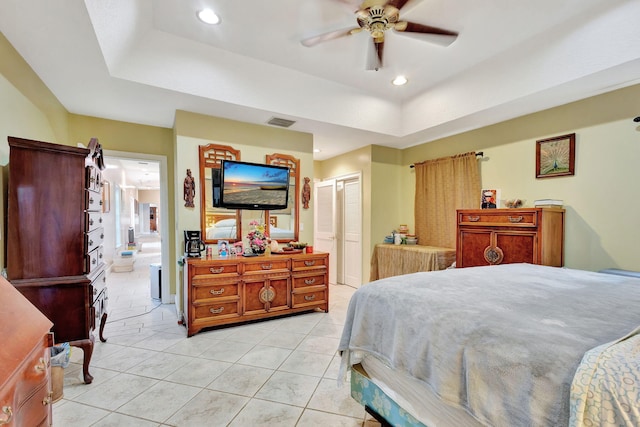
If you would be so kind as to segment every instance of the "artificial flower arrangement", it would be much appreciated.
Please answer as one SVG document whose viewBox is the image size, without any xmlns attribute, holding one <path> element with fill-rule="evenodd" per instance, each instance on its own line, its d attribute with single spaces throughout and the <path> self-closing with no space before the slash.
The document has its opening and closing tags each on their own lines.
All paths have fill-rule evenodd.
<svg viewBox="0 0 640 427">
<path fill-rule="evenodd" d="M 250 247 L 254 253 L 263 253 L 269 243 L 269 239 L 266 233 L 265 225 L 256 220 L 254 220 L 249 223 L 251 230 L 247 235 L 248 242 Z"/>
</svg>

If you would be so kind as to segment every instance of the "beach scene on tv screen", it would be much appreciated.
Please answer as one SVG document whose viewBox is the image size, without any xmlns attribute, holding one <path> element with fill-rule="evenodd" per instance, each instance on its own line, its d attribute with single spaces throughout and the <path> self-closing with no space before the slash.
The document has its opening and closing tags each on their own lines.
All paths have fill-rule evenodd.
<svg viewBox="0 0 640 427">
<path fill-rule="evenodd" d="M 261 167 L 257 165 L 236 164 L 225 164 L 224 175 L 223 199 L 225 204 L 280 205 L 286 204 L 287 200 L 288 176 L 288 170 L 279 168 Z"/>
</svg>

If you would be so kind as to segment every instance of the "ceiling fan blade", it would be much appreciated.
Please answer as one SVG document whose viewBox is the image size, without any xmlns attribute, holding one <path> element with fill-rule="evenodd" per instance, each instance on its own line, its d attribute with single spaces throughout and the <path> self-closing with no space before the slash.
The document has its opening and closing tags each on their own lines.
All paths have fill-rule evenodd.
<svg viewBox="0 0 640 427">
<path fill-rule="evenodd" d="M 400 10 L 409 2 L 413 0 L 389 0 L 387 3 L 387 5 L 392 6 Z"/>
<path fill-rule="evenodd" d="M 378 71 L 383 65 L 384 38 L 382 37 L 378 39 L 370 38 L 369 47 L 367 57 L 367 62 L 366 69 L 371 70 Z"/>
<path fill-rule="evenodd" d="M 404 21 L 402 21 L 395 24 L 394 30 L 402 34 L 415 36 L 420 39 L 424 40 L 444 46 L 448 46 L 456 40 L 459 33 L 439 28 L 416 23 Z"/>
<path fill-rule="evenodd" d="M 301 41 L 302 45 L 307 47 L 311 47 L 323 42 L 347 36 L 360 32 L 362 28 L 355 27 L 357 28 L 351 28 L 338 30 L 326 33 L 316 36 L 305 39 Z"/>
</svg>

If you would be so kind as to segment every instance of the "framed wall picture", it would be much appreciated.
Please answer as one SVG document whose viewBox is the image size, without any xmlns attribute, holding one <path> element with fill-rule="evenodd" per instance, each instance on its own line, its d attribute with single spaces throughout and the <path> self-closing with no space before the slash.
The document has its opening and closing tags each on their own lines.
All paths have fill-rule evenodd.
<svg viewBox="0 0 640 427">
<path fill-rule="evenodd" d="M 575 133 L 564 135 L 536 141 L 536 178 L 543 178 L 574 175 L 575 169 Z"/>
</svg>

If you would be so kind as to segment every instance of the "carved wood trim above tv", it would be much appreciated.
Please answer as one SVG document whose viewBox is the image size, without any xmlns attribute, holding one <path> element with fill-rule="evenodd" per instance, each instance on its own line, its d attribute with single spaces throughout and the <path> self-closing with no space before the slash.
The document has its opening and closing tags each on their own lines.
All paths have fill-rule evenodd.
<svg viewBox="0 0 640 427">
<path fill-rule="evenodd" d="M 241 214 L 239 210 L 236 211 L 213 207 L 213 192 L 212 169 L 220 169 L 223 160 L 240 160 L 241 156 L 240 150 L 234 149 L 234 147 L 217 144 L 199 145 L 199 163 L 200 181 L 198 185 L 200 186 L 200 216 L 202 240 L 207 244 L 211 244 L 216 243 L 219 238 L 229 241 L 237 241 L 242 239 Z M 221 216 L 235 218 L 235 226 L 233 235 L 214 237 L 216 234 L 210 232 L 215 223 L 214 219 L 222 217 Z M 208 181 L 212 185 L 207 185 Z"/>
</svg>

